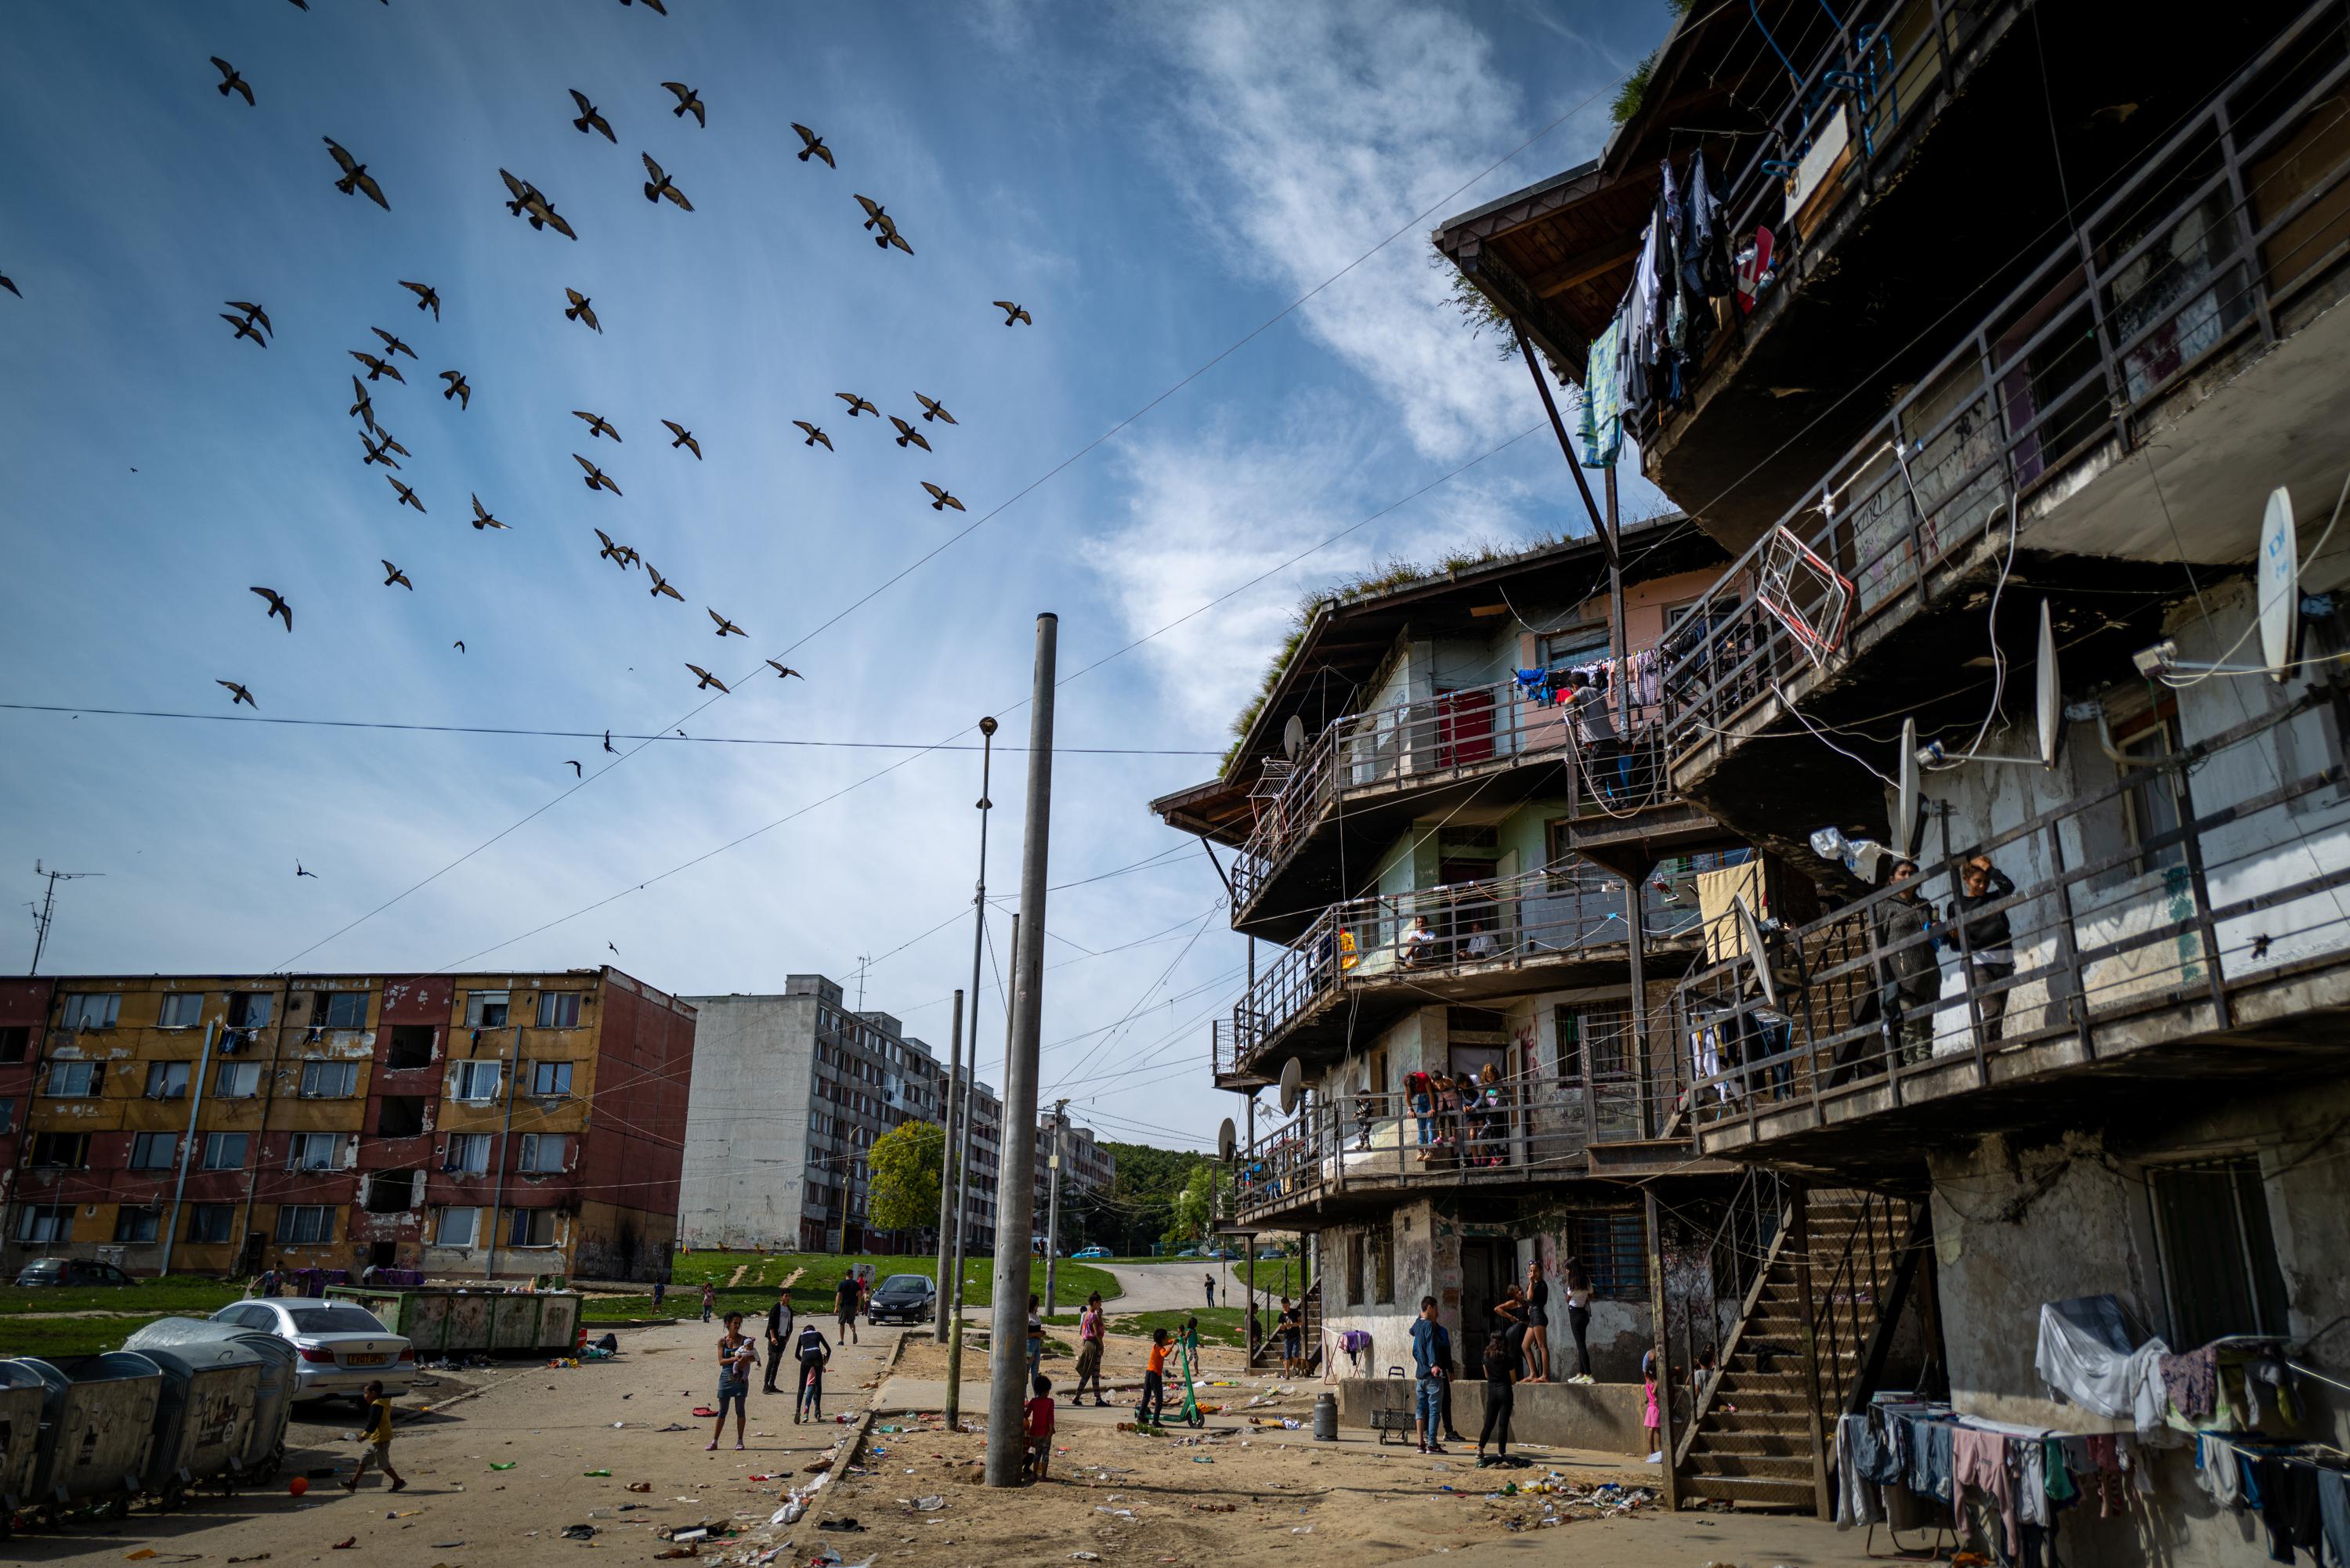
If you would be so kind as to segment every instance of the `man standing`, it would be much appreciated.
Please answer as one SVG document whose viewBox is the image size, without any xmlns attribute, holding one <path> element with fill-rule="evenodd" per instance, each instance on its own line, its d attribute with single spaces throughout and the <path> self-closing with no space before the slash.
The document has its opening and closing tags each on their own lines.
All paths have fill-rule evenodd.
<svg viewBox="0 0 2350 1568">
<path fill-rule="evenodd" d="M 1950 909 L 1950 923 L 1960 930 L 1943 940 L 1954 949 L 1960 949 L 1961 937 L 1987 1043 L 1999 1044 L 2003 1036 L 2003 1019 L 2012 993 L 2002 985 L 2016 972 L 2010 920 L 2004 909 L 1979 915 L 1981 907 L 2012 897 L 2015 890 L 2011 879 L 1993 865 L 1987 853 L 1978 853 L 1960 866 L 1960 890 Z"/>
<path fill-rule="evenodd" d="M 1212 1311 L 1215 1303 L 1215 1282 L 1213 1274 L 1210 1273 L 1205 1278 L 1206 1306 Z"/>
<path fill-rule="evenodd" d="M 1905 857 L 1893 863 L 1888 882 L 1898 890 L 1877 905 L 1876 919 L 1879 950 L 1880 1012 L 1902 1064 L 1926 1063 L 1932 1055 L 1935 1008 L 1941 988 L 1941 974 L 1934 949 L 1934 906 L 1918 897 L 1918 866 Z"/>
<path fill-rule="evenodd" d="M 861 1294 L 859 1282 L 854 1272 L 847 1272 L 841 1277 L 836 1292 L 837 1335 L 846 1343 L 857 1343 L 857 1315 Z"/>
<path fill-rule="evenodd" d="M 1438 1319 L 1438 1303 L 1433 1295 L 1422 1297 L 1419 1316 L 1413 1323 L 1410 1338 L 1415 1371 L 1415 1428 L 1420 1454 L 1440 1454 L 1446 1451 L 1438 1440 L 1441 1433 L 1443 1383 L 1449 1354 L 1449 1336 Z"/>
<path fill-rule="evenodd" d="M 794 1334 L 794 1314 L 789 1302 L 787 1287 L 779 1286 L 776 1303 L 768 1310 L 764 1338 L 769 1347 L 763 1390 L 770 1396 L 777 1392 L 776 1381 L 779 1368 L 786 1357 L 786 1347 Z"/>
</svg>

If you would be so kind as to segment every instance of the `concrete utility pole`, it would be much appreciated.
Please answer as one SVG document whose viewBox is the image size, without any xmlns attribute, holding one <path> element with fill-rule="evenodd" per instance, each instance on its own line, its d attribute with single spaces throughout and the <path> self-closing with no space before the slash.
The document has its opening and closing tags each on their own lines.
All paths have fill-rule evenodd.
<svg viewBox="0 0 2350 1568">
<path fill-rule="evenodd" d="M 954 1307 L 948 1348 L 948 1377 L 944 1417 L 950 1429 L 959 1429 L 965 1276 L 965 1246 L 968 1225 L 959 1218 L 954 1262 Z M 977 1008 L 974 1001 L 972 1034 L 971 1083 L 964 1096 L 960 1157 L 964 1171 L 969 1171 L 972 1118 L 975 1115 Z M 1019 917 L 1015 912 L 1010 919 L 1008 969 L 1016 971 L 1019 950 Z M 1006 998 L 1006 1051 L 1010 1048 L 1012 1018 L 1008 994 Z"/>
<path fill-rule="evenodd" d="M 1017 1218 L 1033 1218 L 1035 1204 L 1035 1149 L 1044 941 L 1033 939 L 1014 959 L 1014 1038 L 1006 1061 L 1003 1150 L 999 1167 L 992 1341 L 991 1393 L 985 1478 L 990 1488 L 1019 1486 L 1026 1375 L 1025 1348 L 1030 1246 Z M 1040 937 L 1045 927 L 1057 617 L 1048 612 L 1037 617 L 1031 741 L 1024 816 L 1020 909 L 1026 922 Z"/>
<path fill-rule="evenodd" d="M 1056 1099 L 1053 1113 L 1053 1140 L 1048 1169 L 1048 1199 L 1046 1237 L 1046 1274 L 1044 1310 L 1048 1314 L 1056 1312 L 1057 1255 L 1057 1217 L 1061 1183 L 1067 1099 Z"/>
<path fill-rule="evenodd" d="M 940 1220 L 937 1236 L 937 1261 L 934 1272 L 934 1323 L 936 1342 L 943 1344 L 947 1338 L 951 1290 L 948 1272 L 954 1256 L 952 1230 L 961 1209 L 954 1137 L 962 1063 L 964 993 L 959 987 L 953 993 L 950 1073 L 944 1115 Z"/>
<path fill-rule="evenodd" d="M 103 876 L 99 873 L 74 873 L 46 870 L 36 858 L 36 876 L 47 879 L 47 886 L 36 922 L 36 948 L 27 974 L 36 973 L 52 922 L 56 883 L 59 881 Z"/>
<path fill-rule="evenodd" d="M 942 1245 L 941 1275 L 938 1281 L 942 1335 L 949 1343 L 949 1368 L 944 1415 L 949 1429 L 958 1429 L 963 1292 L 963 1270 L 970 1196 L 970 1129 L 976 1081 L 977 1041 L 985 928 L 985 886 L 993 737 L 999 726 L 993 716 L 983 716 L 977 725 L 983 736 L 983 782 L 975 808 L 980 814 L 980 858 L 974 894 L 974 927 L 972 987 L 970 992 L 972 1021 L 968 1086 L 962 1091 L 959 1125 L 953 1089 L 951 1085 L 948 1147 L 953 1168 L 951 1283 L 944 1272 L 947 1251 Z"/>
<path fill-rule="evenodd" d="M 221 1021 L 217 1019 L 207 1024 L 191 1092 L 191 1106 L 186 1134 L 182 1141 L 159 1273 L 169 1276 L 179 1225 L 188 1168 L 199 1140 L 198 1121 L 213 1045 L 221 1032 Z"/>
</svg>

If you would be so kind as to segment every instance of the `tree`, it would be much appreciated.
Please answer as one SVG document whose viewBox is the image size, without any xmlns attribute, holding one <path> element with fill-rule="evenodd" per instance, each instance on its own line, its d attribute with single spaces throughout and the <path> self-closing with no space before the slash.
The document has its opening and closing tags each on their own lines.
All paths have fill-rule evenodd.
<svg viewBox="0 0 2350 1568">
<path fill-rule="evenodd" d="M 866 1155 L 870 1176 L 867 1207 L 868 1223 L 883 1231 L 911 1231 L 936 1224 L 941 1200 L 945 1143 L 944 1129 L 931 1122 L 905 1122 L 874 1141 Z"/>
<path fill-rule="evenodd" d="M 1196 1241 L 1207 1234 L 1213 1223 L 1217 1167 L 1203 1163 L 1195 1167 L 1174 1199 L 1171 1225 L 1163 1239 L 1172 1244 Z"/>
</svg>

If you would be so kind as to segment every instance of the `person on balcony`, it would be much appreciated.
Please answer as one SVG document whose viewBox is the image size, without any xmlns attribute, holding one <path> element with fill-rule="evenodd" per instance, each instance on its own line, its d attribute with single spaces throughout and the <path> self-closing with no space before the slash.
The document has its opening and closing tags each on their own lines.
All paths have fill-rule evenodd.
<svg viewBox="0 0 2350 1568">
<path fill-rule="evenodd" d="M 1452 1078 L 1440 1071 L 1431 1075 L 1435 1106 L 1435 1112 L 1439 1127 L 1438 1147 L 1453 1150 L 1458 1155 L 1461 1124 L 1461 1094 Z"/>
<path fill-rule="evenodd" d="M 1419 969 L 1432 966 L 1440 961 L 1438 940 L 1426 915 L 1415 916 L 1413 925 L 1399 941 L 1399 962 L 1404 969 Z"/>
<path fill-rule="evenodd" d="M 1434 1110 L 1434 1098 L 1430 1075 L 1414 1071 L 1407 1079 L 1410 1107 L 1416 1119 L 1419 1158 L 1425 1163 L 1430 1149 L 1438 1141 L 1438 1131 Z"/>
<path fill-rule="evenodd" d="M 1893 863 L 1888 885 L 1896 890 L 1877 907 L 1876 931 L 1879 950 L 1880 1014 L 1891 1047 L 1905 1065 L 1929 1061 L 1932 1051 L 1934 1010 L 1940 994 L 1941 972 L 1934 949 L 1935 909 L 1917 893 L 1918 867 L 1914 860 L 1904 858 Z"/>
<path fill-rule="evenodd" d="M 1490 961 L 1498 956 L 1498 944 L 1482 920 L 1472 920 L 1464 942 L 1464 953 L 1467 960 L 1472 962 Z"/>
<path fill-rule="evenodd" d="M 1986 1043 L 1998 1044 L 2003 1037 L 2003 1017 L 2012 992 L 2003 984 L 2016 972 L 2008 911 L 1978 912 L 1982 907 L 2010 897 L 2015 890 L 2011 879 L 1993 865 L 1987 853 L 1978 853 L 1960 866 L 1959 891 L 1948 912 L 1954 932 L 1943 940 L 1955 950 L 1961 950 L 1970 968 L 1970 989 L 1975 992 Z"/>
</svg>

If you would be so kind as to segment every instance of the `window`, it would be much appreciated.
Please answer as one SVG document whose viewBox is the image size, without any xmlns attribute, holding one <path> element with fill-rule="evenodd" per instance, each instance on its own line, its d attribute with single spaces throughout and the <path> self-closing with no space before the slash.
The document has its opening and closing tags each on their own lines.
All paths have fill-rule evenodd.
<svg viewBox="0 0 2350 1568">
<path fill-rule="evenodd" d="M 456 1064 L 453 1096 L 457 1100 L 476 1103 L 494 1102 L 499 1092 L 502 1064 L 496 1061 L 478 1062 L 468 1061 Z"/>
<path fill-rule="evenodd" d="M 379 1125 L 377 1130 L 378 1136 L 399 1137 L 421 1136 L 425 1130 L 425 1099 L 421 1096 L 384 1096 L 380 1102 Z"/>
<path fill-rule="evenodd" d="M 19 1209 L 16 1240 L 21 1242 L 42 1244 L 57 1244 L 70 1241 L 73 1205 L 26 1205 Z"/>
<path fill-rule="evenodd" d="M 1587 1004 L 1575 1010 L 1582 1049 L 1587 1054 L 1589 1073 L 1594 1079 L 1632 1075 L 1637 1070 L 1629 1006 L 1624 1002 Z"/>
<path fill-rule="evenodd" d="M 489 1134 L 458 1134 L 449 1137 L 444 1158 L 443 1169 L 450 1172 L 467 1173 L 483 1173 L 488 1170 L 491 1138 Z"/>
<path fill-rule="evenodd" d="M 341 1029 L 360 1029 L 365 1028 L 369 998 L 367 992 L 318 992 L 313 1014 L 313 1027 Z"/>
<path fill-rule="evenodd" d="M 15 1116 L 16 1103 L 13 1098 L 0 1097 L 0 1135 L 5 1135 L 12 1130 L 15 1125 Z"/>
<path fill-rule="evenodd" d="M 303 1064 L 300 1095 L 306 1098 L 340 1098 L 352 1096 L 357 1091 L 358 1063 L 307 1060 Z"/>
<path fill-rule="evenodd" d="M 159 1008 L 158 1027 L 164 1029 L 186 1029 L 194 1027 L 199 1023 L 203 1000 L 202 993 L 171 993 L 162 997 Z"/>
<path fill-rule="evenodd" d="M 89 1135 L 47 1132 L 32 1135 L 26 1163 L 32 1166 L 68 1168 L 87 1168 L 89 1141 Z"/>
<path fill-rule="evenodd" d="M 433 1244 L 440 1246 L 469 1248 L 476 1244 L 480 1210 L 471 1207 L 449 1207 L 440 1211 L 433 1234 Z"/>
<path fill-rule="evenodd" d="M 472 1028 L 495 1028 L 506 1025 L 509 1004 L 509 993 L 504 991 L 470 992 L 467 999 L 466 1025 Z"/>
<path fill-rule="evenodd" d="M 525 1172 L 538 1173 L 559 1173 L 565 1168 L 569 1141 L 567 1134 L 526 1134 L 522 1137 L 519 1169 Z"/>
<path fill-rule="evenodd" d="M 258 1096 L 261 1064 L 257 1063 L 223 1063 L 216 1071 L 215 1094 L 224 1098 L 251 1098 Z"/>
<path fill-rule="evenodd" d="M 1607 657 L 1610 647 L 1610 634 L 1607 623 L 1602 620 L 1575 625 L 1544 636 L 1539 639 L 1538 655 L 1544 669 L 1565 669 L 1589 663 Z"/>
<path fill-rule="evenodd" d="M 1358 1305 L 1367 1303 L 1366 1284 L 1366 1236 L 1361 1231 L 1355 1231 L 1348 1233 L 1347 1255 L 1347 1300 L 1349 1304 Z"/>
<path fill-rule="evenodd" d="M 2247 1154 L 2203 1161 L 2147 1168 L 2147 1188 L 2154 1211 L 2173 1337 L 2180 1344 L 2207 1345 L 2223 1335 L 2288 1333 L 2287 1300 L 2257 1156 Z"/>
<path fill-rule="evenodd" d="M 192 1243 L 226 1244 L 232 1238 L 234 1220 L 234 1205 L 223 1203 L 206 1203 L 191 1206 L 185 1240 Z"/>
<path fill-rule="evenodd" d="M 1578 1010 L 1569 1007 L 1559 1007 L 1555 1010 L 1555 1033 L 1557 1077 L 1564 1084 L 1580 1084 L 1583 1074 L 1582 1014 Z"/>
<path fill-rule="evenodd" d="M 1626 1301 L 1648 1300 L 1645 1218 L 1638 1213 L 1571 1217 L 1564 1228 L 1563 1238 L 1585 1269 L 1600 1297 Z"/>
<path fill-rule="evenodd" d="M 114 1027 L 119 1014 L 120 995 L 115 993 L 69 993 L 63 998 L 61 1023 L 67 1029 L 101 1029 Z"/>
<path fill-rule="evenodd" d="M 2128 845 L 2136 848 L 2180 826 L 2176 772 L 2137 766 L 2126 772 L 2131 783 L 2123 795 Z M 2174 748 L 2169 721 L 2153 716 L 2139 729 L 2116 741 L 2116 749 L 2135 762 L 2147 762 L 2168 755 Z M 2137 870 L 2142 874 L 2184 864 L 2184 845 L 2175 841 L 2137 857 Z"/>
<path fill-rule="evenodd" d="M 570 1093 L 573 1064 L 568 1062 L 541 1062 L 530 1064 L 530 1094 L 536 1096 L 567 1096 Z"/>
<path fill-rule="evenodd" d="M 412 1070 L 428 1066 L 432 1061 L 435 1032 L 430 1025 L 400 1024 L 391 1026 L 386 1064 L 388 1070 L 396 1071 Z"/>
<path fill-rule="evenodd" d="M 1392 1220 L 1383 1220 L 1371 1231 L 1368 1240 L 1373 1302 L 1381 1304 L 1390 1304 L 1395 1301 Z"/>
<path fill-rule="evenodd" d="M 230 994 L 228 1001 L 228 1026 L 232 1028 L 255 1028 L 265 1026 L 272 1019 L 275 997 L 266 992 L 239 992 Z"/>
<path fill-rule="evenodd" d="M 128 1168 L 136 1170 L 166 1170 L 173 1165 L 176 1155 L 176 1136 L 170 1133 L 152 1132 L 134 1134 Z"/>
<path fill-rule="evenodd" d="M 100 1092 L 104 1064 L 83 1061 L 63 1061 L 51 1064 L 47 1075 L 43 1094 L 54 1097 L 97 1097 Z"/>
<path fill-rule="evenodd" d="M 342 1135 L 330 1132 L 302 1132 L 291 1135 L 288 1144 L 287 1168 L 302 1170 L 328 1170 L 336 1167 L 342 1140 Z"/>
<path fill-rule="evenodd" d="M 158 1214 L 148 1210 L 125 1207 L 118 1210 L 113 1240 L 118 1244 L 151 1243 L 157 1240 Z"/>
<path fill-rule="evenodd" d="M 145 1096 L 151 1099 L 179 1098 L 187 1096 L 191 1074 L 191 1064 L 184 1062 L 157 1062 L 150 1064 L 146 1083 Z"/>
<path fill-rule="evenodd" d="M 275 1239 L 279 1244 L 313 1245 L 329 1243 L 333 1239 L 335 1209 L 325 1205 L 286 1205 L 277 1210 Z"/>
<path fill-rule="evenodd" d="M 370 1213 L 404 1213 L 410 1210 L 416 1197 L 422 1172 L 414 1170 L 373 1172 L 367 1179 L 363 1196 L 363 1208 Z"/>
<path fill-rule="evenodd" d="M 215 1132 L 205 1135 L 201 1168 L 211 1170 L 241 1169 L 245 1167 L 250 1136 L 241 1132 L 233 1133 Z"/>
<path fill-rule="evenodd" d="M 546 1247 L 555 1245 L 555 1211 L 551 1209 L 516 1209 L 511 1211 L 509 1244 L 515 1247 Z"/>
<path fill-rule="evenodd" d="M 31 1030 L 27 1025 L 0 1027 L 0 1064 L 18 1064 L 26 1060 L 29 1048 Z"/>
<path fill-rule="evenodd" d="M 542 993 L 538 998 L 536 1023 L 539 1028 L 575 1028 L 578 1026 L 582 993 L 576 992 L 553 992 Z"/>
</svg>

